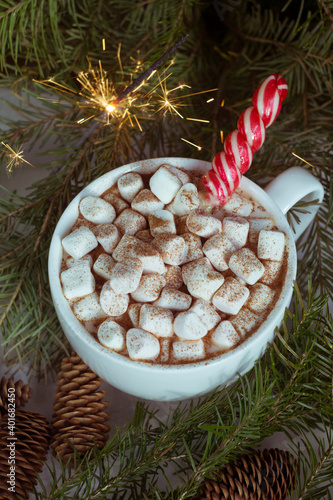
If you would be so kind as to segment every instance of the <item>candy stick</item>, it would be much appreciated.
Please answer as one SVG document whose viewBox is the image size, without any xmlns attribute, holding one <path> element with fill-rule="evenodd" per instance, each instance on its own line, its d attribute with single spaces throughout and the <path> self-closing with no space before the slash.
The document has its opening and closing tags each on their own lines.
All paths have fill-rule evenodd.
<svg viewBox="0 0 333 500">
<path fill-rule="evenodd" d="M 253 105 L 248 108 L 240 115 L 236 130 L 232 131 L 226 138 L 224 146 L 224 151 L 219 153 L 214 157 L 211 170 L 203 176 L 202 183 L 206 189 L 207 197 L 211 203 L 222 205 L 226 203 L 228 199 L 237 188 L 241 179 L 242 174 L 246 172 L 252 163 L 253 153 L 261 147 L 266 137 L 266 128 L 270 126 L 276 119 L 281 109 L 281 104 L 287 95 L 288 87 L 284 78 L 276 74 L 272 74 L 258 87 L 253 96 L 252 101 Z"/>
</svg>

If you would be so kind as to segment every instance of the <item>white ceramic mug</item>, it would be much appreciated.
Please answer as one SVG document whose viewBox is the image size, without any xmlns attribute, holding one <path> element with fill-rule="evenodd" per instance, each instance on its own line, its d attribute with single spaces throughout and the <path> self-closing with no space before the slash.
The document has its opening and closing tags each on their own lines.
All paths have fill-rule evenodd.
<svg viewBox="0 0 333 500">
<path fill-rule="evenodd" d="M 55 229 L 49 252 L 49 279 L 53 302 L 62 327 L 71 345 L 88 366 L 106 381 L 124 392 L 147 399 L 162 401 L 179 400 L 198 396 L 206 393 L 220 385 L 230 384 L 239 374 L 243 374 L 252 368 L 255 362 L 263 353 L 268 343 L 274 339 L 274 328 L 281 323 L 285 309 L 290 303 L 296 271 L 297 261 L 295 241 L 314 218 L 318 206 L 309 206 L 310 214 L 301 214 L 301 222 L 295 234 L 291 231 L 284 214 L 298 201 L 304 198 L 308 201 L 318 199 L 320 204 L 323 198 L 323 188 L 319 181 L 304 169 L 297 167 L 290 168 L 271 182 L 265 191 L 244 176 L 241 181 L 240 187 L 259 202 L 274 218 L 278 226 L 287 236 L 288 263 L 287 274 L 281 294 L 274 308 L 267 318 L 254 333 L 239 346 L 229 352 L 220 355 L 212 359 L 184 365 L 157 365 L 131 360 L 102 346 L 91 336 L 76 318 L 63 294 L 59 277 L 62 257 L 62 239 L 69 232 L 79 213 L 78 206 L 81 199 L 89 195 L 99 196 L 114 184 L 126 172 L 135 170 L 140 173 L 152 173 L 163 163 L 202 174 L 211 168 L 210 163 L 197 160 L 180 158 L 159 158 L 136 162 L 123 166 L 104 175 L 92 182 L 76 196 L 63 213 Z"/>
</svg>

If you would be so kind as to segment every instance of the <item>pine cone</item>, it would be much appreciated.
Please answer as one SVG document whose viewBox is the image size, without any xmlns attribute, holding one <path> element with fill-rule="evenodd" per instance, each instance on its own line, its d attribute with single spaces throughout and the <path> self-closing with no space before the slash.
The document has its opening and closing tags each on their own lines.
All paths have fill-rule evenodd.
<svg viewBox="0 0 333 500">
<path fill-rule="evenodd" d="M 102 400 L 106 394 L 105 390 L 97 391 L 103 381 L 81 360 L 81 358 L 73 352 L 71 356 L 63 359 L 58 377 L 57 387 L 54 405 L 54 412 L 52 422 L 53 428 L 51 444 L 55 456 L 58 452 L 64 462 L 74 457 L 73 445 L 81 456 L 94 447 L 94 441 L 99 449 L 103 448 L 107 441 L 110 428 L 105 422 L 109 419 L 109 414 L 104 411 L 108 403 Z"/>
<path fill-rule="evenodd" d="M 15 404 L 16 408 L 18 408 L 25 405 L 32 395 L 32 388 L 28 384 L 24 384 L 22 380 L 20 380 L 14 383 L 14 377 L 12 377 L 7 381 L 6 377 L 3 376 L 0 383 L 0 408 L 7 410 L 8 408 L 8 388 L 16 389 L 14 393 L 15 397 Z"/>
<path fill-rule="evenodd" d="M 19 494 L 24 498 L 29 498 L 29 493 L 37 483 L 36 474 L 42 471 L 43 463 L 46 459 L 50 435 L 50 429 L 45 417 L 36 412 L 22 410 L 18 409 L 15 413 L 15 426 L 12 437 L 11 432 L 11 425 L 8 429 L 8 423 L 11 424 L 11 419 L 5 411 L 0 424 L 0 498 L 5 500 L 15 500 Z M 15 479 L 12 479 L 15 486 L 15 492 L 8 489 L 11 485 L 10 467 L 15 467 Z M 15 441 L 9 438 L 16 437 Z M 11 462 L 14 458 L 15 462 Z"/>
<path fill-rule="evenodd" d="M 198 499 L 221 500 L 281 500 L 285 499 L 286 495 L 294 489 L 297 483 L 294 460 L 291 454 L 282 450 L 276 449 L 259 451 L 243 456 L 217 473 L 215 481 L 207 480 L 202 488 Z"/>
</svg>

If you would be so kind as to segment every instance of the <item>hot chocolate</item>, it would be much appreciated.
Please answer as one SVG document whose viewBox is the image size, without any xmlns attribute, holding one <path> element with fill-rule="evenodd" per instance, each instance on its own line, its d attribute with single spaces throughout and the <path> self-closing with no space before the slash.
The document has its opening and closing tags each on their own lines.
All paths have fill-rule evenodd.
<svg viewBox="0 0 333 500">
<path fill-rule="evenodd" d="M 61 276 L 63 292 L 77 318 L 102 345 L 131 359 L 160 364 L 180 364 L 206 360 L 236 347 L 255 331 L 269 315 L 280 295 L 286 272 L 286 236 L 276 225 L 272 217 L 257 201 L 238 188 L 224 207 L 216 207 L 209 213 L 200 213 L 198 187 L 200 179 L 170 165 L 160 165 L 151 176 L 130 172 L 119 178 L 118 182 L 99 197 L 89 196 L 82 199 L 79 206 L 80 214 L 70 232 L 62 241 L 64 251 Z"/>
</svg>

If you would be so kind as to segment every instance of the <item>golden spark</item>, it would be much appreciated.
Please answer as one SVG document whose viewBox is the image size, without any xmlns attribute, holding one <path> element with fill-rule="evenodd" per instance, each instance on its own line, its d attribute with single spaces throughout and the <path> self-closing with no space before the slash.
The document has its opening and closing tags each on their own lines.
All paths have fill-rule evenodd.
<svg viewBox="0 0 333 500">
<path fill-rule="evenodd" d="M 184 138 L 182 138 L 180 139 L 187 143 L 197 148 L 199 152 L 202 148 L 202 147 L 195 144 L 189 141 Z"/>
<path fill-rule="evenodd" d="M 18 151 L 13 150 L 10 145 L 3 142 L 0 143 L 9 151 L 7 155 L 10 161 L 9 162 L 6 168 L 6 170 L 10 173 L 15 169 L 22 163 L 25 163 L 29 165 L 34 168 L 36 168 L 31 163 L 24 158 L 23 153 L 24 153 L 23 149 L 19 149 Z"/>
<path fill-rule="evenodd" d="M 296 154 L 297 153 L 292 152 L 292 156 L 293 155 L 310 166 L 313 168 L 315 168 L 312 164 L 307 161 Z"/>
</svg>

